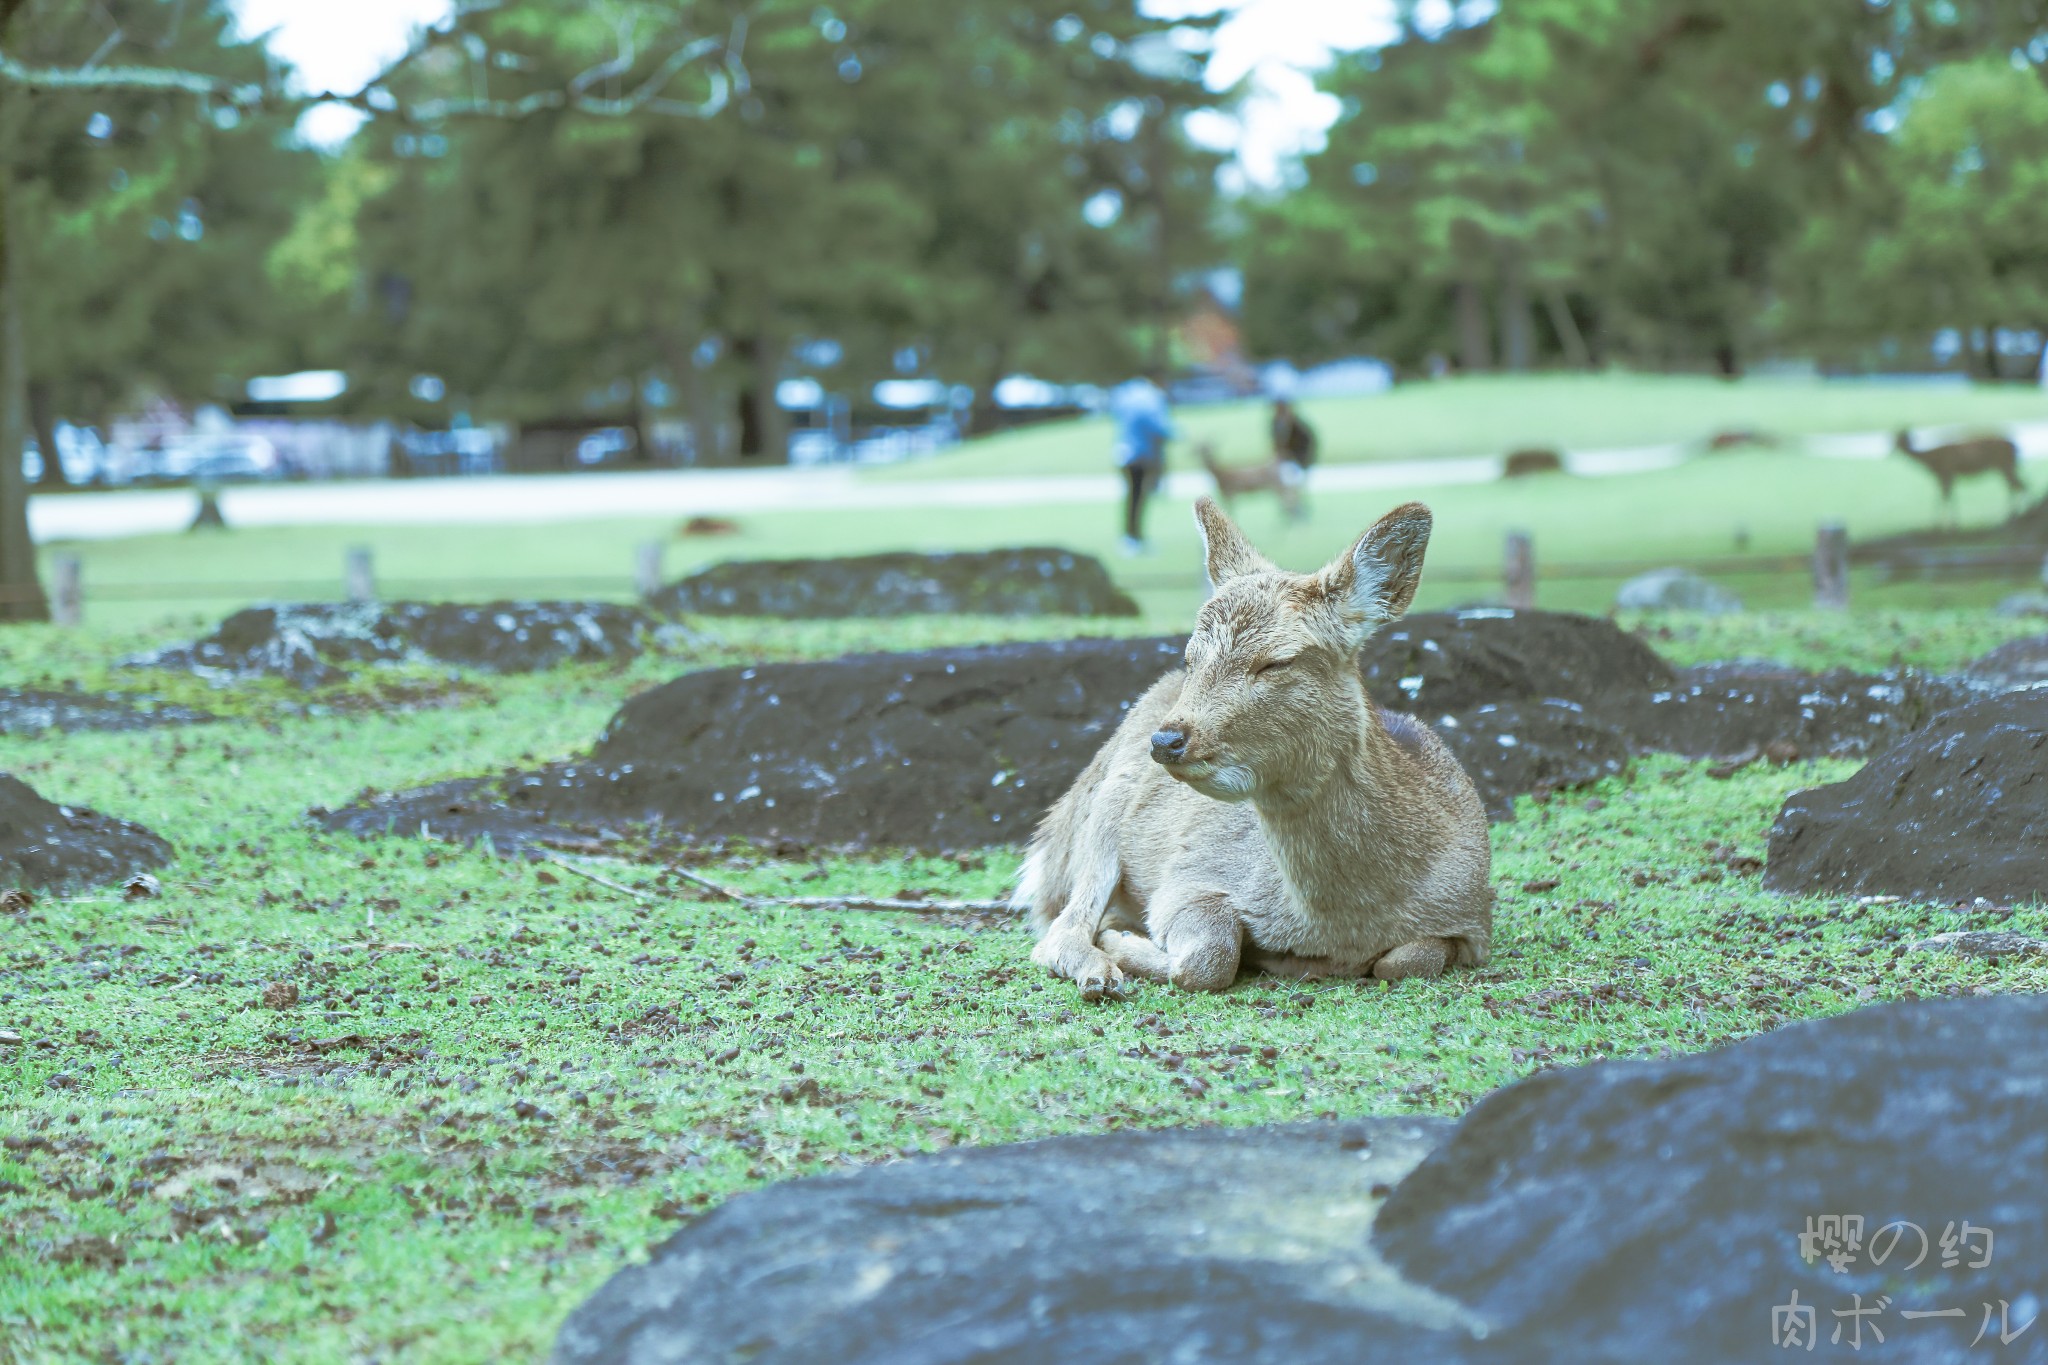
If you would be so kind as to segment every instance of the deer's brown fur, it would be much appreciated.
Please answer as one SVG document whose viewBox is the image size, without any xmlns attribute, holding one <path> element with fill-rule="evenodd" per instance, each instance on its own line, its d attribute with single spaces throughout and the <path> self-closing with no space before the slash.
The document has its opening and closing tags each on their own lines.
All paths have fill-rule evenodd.
<svg viewBox="0 0 2048 1365">
<path fill-rule="evenodd" d="M 1223 989 L 1245 964 L 1296 976 L 1437 975 L 1449 965 L 1483 963 L 1488 956 L 1493 903 L 1487 817 L 1468 777 L 1432 731 L 1411 717 L 1380 710 L 1364 690 L 1355 655 L 1370 633 L 1405 610 L 1416 587 L 1432 522 L 1427 508 L 1411 503 L 1388 514 L 1326 568 L 1311 576 L 1284 572 L 1259 556 L 1211 499 L 1196 504 L 1214 595 L 1202 609 L 1186 650 L 1187 665 L 1153 685 L 1039 826 L 1017 890 L 1039 937 L 1032 959 L 1093 995 L 1116 989 L 1127 975 L 1194 989 Z"/>
<path fill-rule="evenodd" d="M 2011 499 L 2025 493 L 2025 486 L 2017 471 L 2018 452 L 2015 442 L 2003 437 L 1982 437 L 1922 448 L 1915 447 L 1910 430 L 1900 429 L 1895 436 L 1895 448 L 1929 470 L 1939 483 L 1944 512 L 1953 517 L 1953 487 L 1958 479 L 1984 473 L 2002 474 Z"/>
<path fill-rule="evenodd" d="M 1303 509 L 1301 488 L 1305 480 L 1305 471 L 1291 461 L 1276 458 L 1258 465 L 1225 466 L 1217 463 L 1215 448 L 1211 443 L 1203 442 L 1197 448 L 1199 458 L 1215 483 L 1218 497 L 1225 506 L 1234 506 L 1234 499 L 1241 494 L 1273 491 L 1289 518 L 1300 519 Z"/>
</svg>

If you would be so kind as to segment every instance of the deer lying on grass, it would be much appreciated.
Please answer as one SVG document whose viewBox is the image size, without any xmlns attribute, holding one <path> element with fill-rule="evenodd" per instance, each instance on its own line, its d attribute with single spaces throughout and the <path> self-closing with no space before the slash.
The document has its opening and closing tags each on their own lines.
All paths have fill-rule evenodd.
<svg viewBox="0 0 2048 1365">
<path fill-rule="evenodd" d="M 1241 494 L 1268 491 L 1275 493 L 1289 519 L 1300 520 L 1303 514 L 1301 489 L 1306 480 L 1306 473 L 1300 465 L 1288 460 L 1275 459 L 1260 465 L 1226 466 L 1216 463 L 1214 444 L 1202 441 L 1197 448 L 1199 457 L 1216 485 L 1218 498 L 1227 506 L 1234 506 L 1234 498 Z"/>
<path fill-rule="evenodd" d="M 1900 429 L 1895 436 L 1895 448 L 1929 470 L 1939 482 L 1944 513 L 1951 522 L 1955 519 L 1953 492 L 1957 479 L 1983 473 L 2001 473 L 2008 487 L 2009 507 L 2027 490 L 2017 471 L 2018 450 L 2013 440 L 2002 437 L 1983 437 L 1923 448 L 1915 448 L 1909 429 Z"/>
<path fill-rule="evenodd" d="M 1380 710 L 1364 689 L 1355 656 L 1372 632 L 1404 611 L 1414 595 L 1432 523 L 1428 509 L 1411 503 L 1391 511 L 1326 568 L 1307 576 L 1281 571 L 1258 554 L 1212 500 L 1195 505 L 1214 595 L 1200 611 L 1182 670 L 1168 674 L 1143 696 L 1035 833 L 1016 894 L 1039 937 L 1032 959 L 1096 999 L 1135 977 L 1203 991 L 1227 988 L 1243 965 L 1293 976 L 1435 976 L 1451 965 L 1486 962 L 1493 905 L 1487 818 L 1471 781 L 1434 733 L 1410 716 Z"/>
</svg>

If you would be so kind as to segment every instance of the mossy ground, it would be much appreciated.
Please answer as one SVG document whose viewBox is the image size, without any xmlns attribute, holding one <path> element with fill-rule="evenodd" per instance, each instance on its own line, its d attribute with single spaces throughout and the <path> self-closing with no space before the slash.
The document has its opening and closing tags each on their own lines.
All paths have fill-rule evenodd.
<svg viewBox="0 0 2048 1365">
<path fill-rule="evenodd" d="M 138 733 L 0 740 L 0 763 L 54 797 L 150 823 L 181 849 L 157 899 L 129 901 L 106 889 L 0 919 L 0 1066 L 0 1360 L 534 1360 L 569 1309 L 644 1247 L 730 1195 L 762 1183 L 944 1147 L 1116 1128 L 1462 1110 L 1481 1094 L 1542 1066 L 1706 1048 L 1796 1019 L 1912 995 L 2048 988 L 2048 968 L 1906 953 L 1906 943 L 1945 928 L 1992 926 L 2048 932 L 2043 908 L 1789 898 L 1762 891 L 1753 867 L 1784 795 L 1852 770 L 1837 760 L 1709 778 L 1705 764 L 1653 758 L 1601 786 L 1532 802 L 1494 831 L 1498 953 L 1487 969 L 1393 987 L 1249 980 L 1214 998 L 1147 989 L 1094 1006 L 1029 967 L 1024 933 L 1008 919 L 737 910 L 654 865 L 588 863 L 643 901 L 554 867 L 414 841 L 362 842 L 309 829 L 307 807 L 580 749 L 626 696 L 690 666 L 1083 630 L 1102 624 L 941 620 L 800 626 L 727 621 L 691 655 L 526 678 L 379 672 L 310 700 L 271 686 L 204 689 L 112 668 L 118 654 L 167 634 L 13 633 L 0 664 L 21 683 L 148 684 L 226 715 L 220 724 Z M 1979 614 L 1795 615 L 1660 621 L 1646 633 L 1677 660 L 1762 654 L 1804 662 L 1951 668 L 2025 627 Z M 958 857 L 810 856 L 733 846 L 703 850 L 696 871 L 750 890 L 995 897 L 1015 871 L 1015 849 L 962 850 Z M 288 1008 L 263 1003 L 280 983 L 297 992 Z"/>
</svg>

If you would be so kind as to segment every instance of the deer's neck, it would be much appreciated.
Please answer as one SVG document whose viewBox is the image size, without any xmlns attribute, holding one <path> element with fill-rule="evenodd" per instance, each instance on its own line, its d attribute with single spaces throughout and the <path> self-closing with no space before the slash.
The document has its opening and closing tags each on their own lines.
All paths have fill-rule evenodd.
<svg viewBox="0 0 2048 1365">
<path fill-rule="evenodd" d="M 1361 688 L 1345 724 L 1333 727 L 1324 761 L 1299 782 L 1263 792 L 1254 800 L 1260 822 L 1277 861 L 1303 908 L 1315 917 L 1347 915 L 1359 906 L 1384 903 L 1390 890 L 1421 873 L 1413 842 L 1397 836 L 1405 801 L 1413 798 L 1403 790 L 1415 781 L 1412 762 L 1386 728 Z"/>
</svg>

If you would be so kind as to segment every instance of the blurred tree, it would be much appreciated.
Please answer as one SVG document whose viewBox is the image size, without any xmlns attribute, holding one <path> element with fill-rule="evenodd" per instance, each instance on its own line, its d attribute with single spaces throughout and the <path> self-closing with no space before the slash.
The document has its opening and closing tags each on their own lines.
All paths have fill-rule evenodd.
<svg viewBox="0 0 2048 1365">
<path fill-rule="evenodd" d="M 1047 0 L 959 3 L 852 0 L 838 7 L 770 0 L 747 10 L 748 81 L 733 119 L 686 132 L 649 117 L 599 126 L 571 115 L 449 129 L 447 136 L 380 135 L 363 153 L 390 181 L 360 212 L 367 321 L 361 351 L 384 399 L 396 398 L 415 373 L 437 373 L 464 408 L 515 418 L 632 406 L 657 378 L 694 419 L 700 449 L 717 450 L 728 410 L 740 455 L 756 459 L 781 448 L 783 415 L 773 396 L 795 353 L 835 355 L 834 387 L 895 374 L 903 356 L 984 387 L 1021 364 L 1075 378 L 1129 365 L 1162 347 L 1174 279 L 1205 255 L 1213 163 L 1185 142 L 1178 116 L 1202 96 L 1196 67 L 1130 5 Z M 673 5 L 614 6 L 601 20 L 579 4 L 530 2 L 475 21 L 484 52 L 507 31 L 547 32 L 546 60 L 518 77 L 540 82 L 605 56 L 636 71 L 675 42 Z M 466 77 L 451 65 L 414 70 L 415 98 Z"/>
<path fill-rule="evenodd" d="M 1840 208 L 1842 233 L 1855 233 L 1854 185 L 1886 156 L 1896 112 L 1936 66 L 1984 53 L 2037 65 L 2047 55 L 2048 7 L 2039 0 L 1888 0 L 1884 3 L 1788 5 L 1767 0 L 1525 0 L 1498 8 L 1459 7 L 1467 22 L 1419 25 L 1420 5 L 1405 5 L 1402 41 L 1333 68 L 1324 85 L 1344 102 L 1328 151 L 1309 159 L 1302 191 L 1260 207 L 1244 246 L 1254 339 L 1263 346 L 1308 355 L 1373 344 L 1407 364 L 1450 350 L 1474 370 L 1547 352 L 1578 363 L 1597 356 L 1643 364 L 1712 364 L 1728 374 L 1786 323 L 1787 268 L 1800 237 Z M 1801 271 L 1839 272 L 1844 259 L 1803 254 Z M 1339 288 L 1319 295 L 1314 271 L 1328 271 L 1337 245 Z M 1320 301 L 1307 312 L 1273 307 L 1272 298 Z"/>
<path fill-rule="evenodd" d="M 2003 378 L 1997 338 L 2001 328 L 2048 335 L 2048 89 L 2037 72 L 1999 54 L 1936 68 L 1906 106 L 1896 134 L 1886 140 L 1880 155 L 1857 167 L 1848 194 L 1806 228 L 1790 278 L 1788 308 L 1793 328 L 1852 355 L 1867 354 L 1887 337 L 1923 339 L 1940 329 L 1953 328 L 1983 378 Z M 2038 373 L 2039 354 L 2030 358 L 2027 374 Z"/>
<path fill-rule="evenodd" d="M 252 241 L 283 222 L 274 207 L 296 189 L 288 152 L 266 142 L 282 124 L 265 121 L 329 99 L 377 116 L 436 127 L 462 118 L 514 121 L 565 109 L 600 119 L 651 115 L 702 120 L 721 112 L 746 70 L 725 38 L 698 37 L 667 52 L 654 69 L 624 88 L 628 68 L 608 62 L 501 98 L 479 77 L 483 59 L 512 72 L 534 64 L 516 46 L 476 56 L 468 87 L 415 104 L 391 88 L 411 64 L 477 48 L 463 8 L 454 22 L 428 32 L 391 67 L 355 91 L 285 92 L 279 72 L 256 44 L 234 42 L 225 0 L 99 0 L 85 7 L 51 0 L 0 0 L 0 619 L 42 619 L 48 608 L 38 580 L 20 457 L 32 405 L 50 412 L 68 384 L 77 403 L 150 374 L 187 389 L 212 388 L 244 344 L 277 340 L 248 330 L 273 307 Z M 273 275 L 287 279 L 319 253 L 302 241 L 276 255 Z M 247 142 L 211 153 L 196 136 L 219 137 L 253 120 Z M 688 69 L 710 66 L 698 98 L 679 98 L 674 87 Z M 149 242 L 184 254 L 148 253 L 129 229 L 147 217 Z M 208 201 L 228 225 L 206 249 Z"/>
<path fill-rule="evenodd" d="M 186 393 L 212 393 L 222 372 L 272 336 L 261 279 L 248 269 L 249 244 L 285 219 L 281 206 L 293 188 L 292 154 L 278 142 L 284 123 L 192 90 L 170 103 L 157 91 L 85 85 L 0 87 L 0 444 L 0 619 L 40 619 L 47 615 L 28 529 L 21 452 L 33 427 L 47 483 L 64 480 L 54 438 L 59 418 L 101 418 L 116 400 L 151 382 Z M 24 0 L 0 0 L 0 48 L 17 67 L 66 62 L 93 69 L 118 56 L 176 67 L 193 64 L 222 82 L 259 87 L 272 73 L 259 46 L 233 41 L 231 18 L 220 4 L 117 0 L 86 6 Z"/>
</svg>

